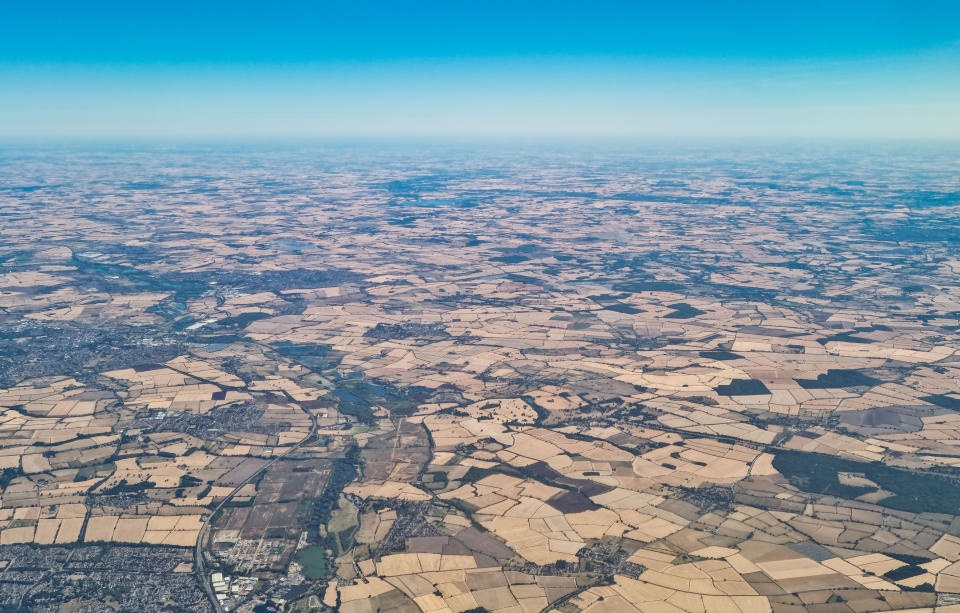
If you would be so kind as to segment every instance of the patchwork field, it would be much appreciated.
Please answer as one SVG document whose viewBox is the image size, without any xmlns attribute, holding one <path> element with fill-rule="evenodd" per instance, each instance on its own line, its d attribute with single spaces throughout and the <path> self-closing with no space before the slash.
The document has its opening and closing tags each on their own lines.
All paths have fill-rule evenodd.
<svg viewBox="0 0 960 613">
<path fill-rule="evenodd" d="M 876 611 L 960 613 L 960 267 L 956 156 L 944 149 L 893 150 L 879 143 L 869 150 L 824 147 L 595 151 L 531 150 L 440 151 L 412 146 L 385 153 L 347 147 L 207 152 L 170 149 L 143 154 L 55 152 L 0 163 L 0 609 L 59 613 L 119 610 L 129 601 L 144 611 L 519 613 L 870 613 Z"/>
</svg>

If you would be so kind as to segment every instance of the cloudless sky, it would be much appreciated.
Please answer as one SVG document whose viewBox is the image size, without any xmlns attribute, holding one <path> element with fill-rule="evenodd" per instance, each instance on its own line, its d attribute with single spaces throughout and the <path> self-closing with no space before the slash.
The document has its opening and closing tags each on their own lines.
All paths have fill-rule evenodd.
<svg viewBox="0 0 960 613">
<path fill-rule="evenodd" d="M 851 137 L 960 139 L 960 2 L 953 0 L 850 1 L 832 0 L 569 2 L 436 1 L 166 1 L 0 1 L 0 138 L 67 137 L 407 137 L 411 136 L 748 137 Z"/>
</svg>

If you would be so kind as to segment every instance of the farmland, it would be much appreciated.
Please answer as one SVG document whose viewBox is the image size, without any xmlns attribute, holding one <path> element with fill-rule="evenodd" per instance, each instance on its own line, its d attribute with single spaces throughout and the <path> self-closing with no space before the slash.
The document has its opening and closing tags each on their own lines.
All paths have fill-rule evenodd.
<svg viewBox="0 0 960 613">
<path fill-rule="evenodd" d="M 735 152 L 707 149 L 597 151 L 594 156 L 551 150 L 454 151 L 398 147 L 384 155 L 359 147 L 278 151 L 152 151 L 147 155 L 57 153 L 54 167 L 28 155 L 0 168 L 0 605 L 41 612 L 118 610 L 173 611 L 497 612 L 840 613 L 960 611 L 960 209 L 954 159 L 942 151 L 863 151 L 837 148 Z"/>
</svg>

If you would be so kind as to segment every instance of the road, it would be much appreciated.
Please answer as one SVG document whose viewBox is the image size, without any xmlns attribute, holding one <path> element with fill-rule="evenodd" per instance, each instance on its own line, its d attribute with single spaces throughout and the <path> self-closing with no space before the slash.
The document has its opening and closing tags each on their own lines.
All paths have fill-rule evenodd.
<svg viewBox="0 0 960 613">
<path fill-rule="evenodd" d="M 211 513 L 204 522 L 199 532 L 194 553 L 196 573 L 216 613 L 224 613 L 224 610 L 216 596 L 206 571 L 203 553 L 203 543 L 209 530 L 211 520 L 243 487 L 268 469 L 279 460 L 294 452 L 316 433 L 318 426 L 316 416 L 308 411 L 312 424 L 310 432 L 301 440 L 281 454 L 277 456 L 238 485 L 219 503 L 214 507 Z"/>
<path fill-rule="evenodd" d="M 24 601 L 29 594 L 34 588 L 56 572 L 52 570 L 45 573 L 24 592 L 21 595 L 17 605 L 17 610 L 22 609 Z M 65 569 L 69 567 L 69 563 L 74 555 L 79 549 L 72 549 L 63 563 L 61 568 Z M 5 573 L 7 568 L 13 565 L 14 558 L 4 569 L 3 573 Z"/>
</svg>

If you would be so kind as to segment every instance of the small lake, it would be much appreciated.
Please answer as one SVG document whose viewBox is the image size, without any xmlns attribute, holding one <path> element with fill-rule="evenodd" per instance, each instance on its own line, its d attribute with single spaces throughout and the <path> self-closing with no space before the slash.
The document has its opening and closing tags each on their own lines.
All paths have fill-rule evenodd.
<svg viewBox="0 0 960 613">
<path fill-rule="evenodd" d="M 308 579 L 320 579 L 327 575 L 327 561 L 325 551 L 322 547 L 314 546 L 309 546 L 298 551 L 295 558 L 304 566 L 303 573 Z"/>
</svg>

